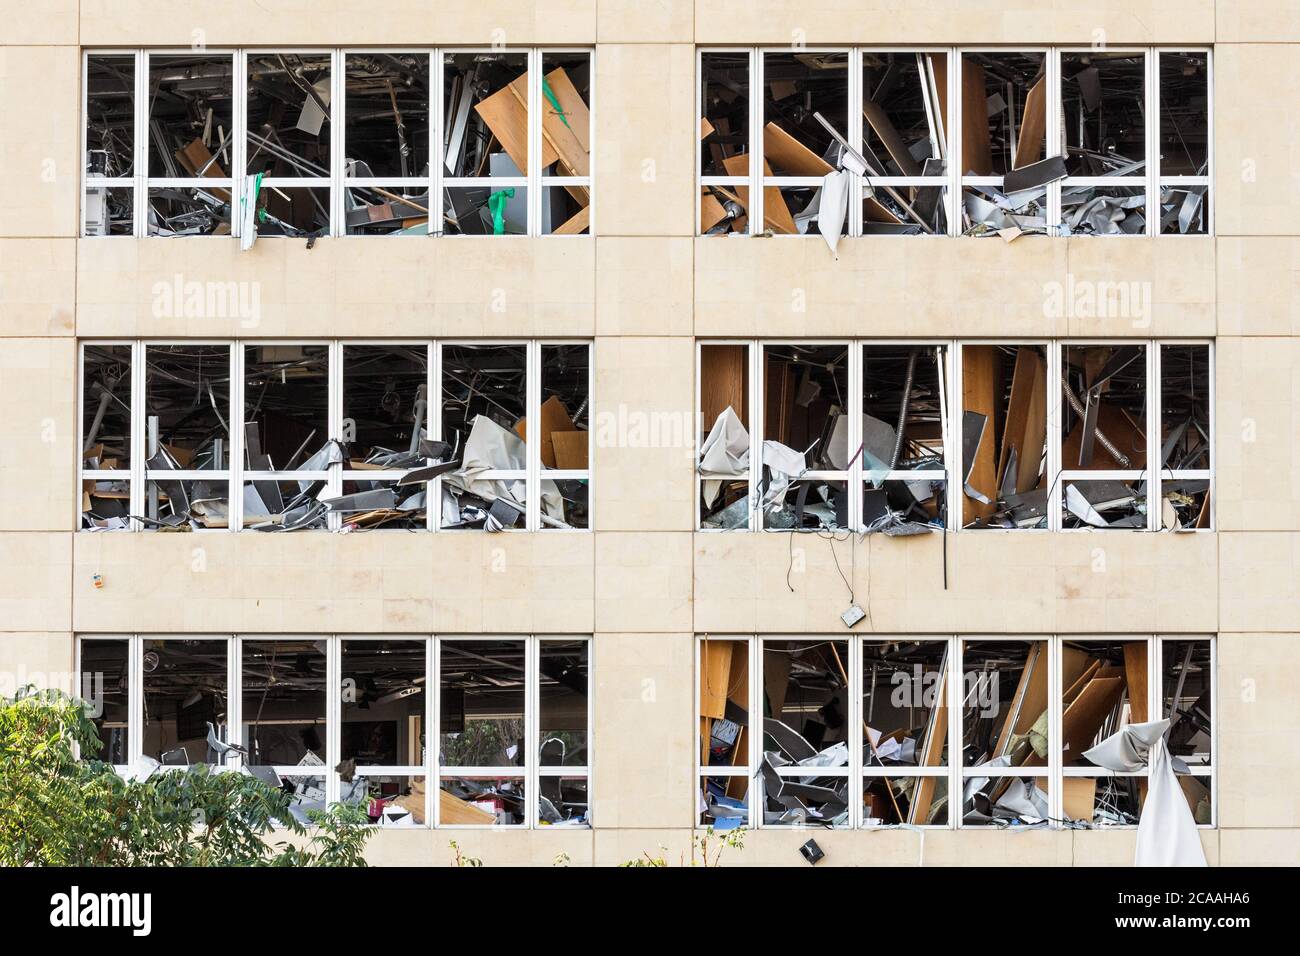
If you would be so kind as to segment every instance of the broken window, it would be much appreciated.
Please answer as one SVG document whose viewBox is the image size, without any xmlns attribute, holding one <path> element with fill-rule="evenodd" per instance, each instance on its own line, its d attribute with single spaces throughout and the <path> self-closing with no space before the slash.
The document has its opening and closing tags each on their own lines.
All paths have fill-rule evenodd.
<svg viewBox="0 0 1300 956">
<path fill-rule="evenodd" d="M 849 349 L 846 343 L 765 345 L 763 349 L 764 381 L 762 420 L 761 476 L 759 489 L 763 529 L 791 530 L 850 527 L 847 494 L 849 462 Z"/>
<path fill-rule="evenodd" d="M 439 822 L 444 825 L 518 826 L 533 823 L 544 826 L 586 826 L 590 823 L 587 793 L 588 751 L 590 736 L 588 642 L 581 640 L 444 640 L 439 640 L 440 706 L 440 773 Z M 530 727 L 527 713 L 528 699 L 539 700 L 536 730 Z M 529 661 L 535 648 L 536 664 Z"/>
<path fill-rule="evenodd" d="M 232 420 L 231 383 L 232 346 L 228 345 L 181 345 L 149 344 L 144 347 L 144 505 L 140 520 L 146 530 L 229 529 L 230 433 L 228 423 Z"/>
<path fill-rule="evenodd" d="M 363 806 L 371 823 L 383 826 L 424 825 L 426 818 L 426 711 L 428 704 L 427 641 L 353 638 L 340 641 L 341 704 L 339 801 Z"/>
<path fill-rule="evenodd" d="M 245 174 L 255 180 L 245 185 L 252 195 L 243 197 L 248 209 L 243 228 L 255 227 L 257 236 L 284 236 L 299 237 L 328 235 L 330 230 L 332 55 L 328 52 L 286 52 L 251 50 L 246 57 L 247 97 Z"/>
<path fill-rule="evenodd" d="M 698 446 L 699 526 L 702 530 L 749 529 L 751 514 L 751 435 L 753 431 L 750 415 L 751 356 L 755 349 L 746 343 L 701 343 L 699 347 L 699 399 L 700 405 Z"/>
<path fill-rule="evenodd" d="M 442 231 L 458 235 L 575 235 L 590 232 L 591 58 L 587 52 L 494 51 L 444 53 L 443 58 L 445 162 Z M 535 211 L 530 209 L 530 190 L 540 191 Z"/>
<path fill-rule="evenodd" d="M 90 54 L 86 55 L 85 181 L 83 231 L 86 236 L 132 235 L 134 229 L 134 208 L 136 165 L 135 138 L 136 78 L 136 54 Z"/>
<path fill-rule="evenodd" d="M 948 231 L 948 145 L 945 108 L 947 92 L 948 53 L 940 52 L 862 51 L 863 146 L 862 157 L 866 160 L 862 202 L 862 235 L 946 235 Z"/>
<path fill-rule="evenodd" d="M 346 189 L 343 194 L 346 231 L 348 235 L 426 235 L 437 226 L 430 222 L 431 195 L 429 154 L 432 92 L 429 53 L 395 51 L 391 52 L 349 52 L 344 55 L 344 136 Z"/>
<path fill-rule="evenodd" d="M 961 62 L 959 114 L 961 118 L 960 152 L 963 189 L 963 234 L 971 236 L 1001 235 L 1009 241 L 1024 233 L 1043 234 L 1047 233 L 1050 184 L 1065 173 L 1057 161 L 1047 157 L 1048 105 L 1047 54 L 1036 51 L 963 52 Z"/>
<path fill-rule="evenodd" d="M 760 764 L 756 782 L 764 826 L 849 826 L 849 740 L 851 704 L 847 666 L 849 642 L 846 638 L 819 641 L 763 640 L 761 647 L 761 675 L 763 726 Z"/>
<path fill-rule="evenodd" d="M 962 641 L 963 697 L 960 710 L 962 750 L 962 826 L 1001 826 L 1045 824 L 1050 816 L 1050 790 L 1047 775 L 1051 718 L 1049 696 L 1049 646 L 1046 640 L 966 640 Z"/>
<path fill-rule="evenodd" d="M 749 658 L 750 644 L 748 640 L 705 638 L 698 642 L 699 704 L 699 744 L 697 753 L 698 801 L 697 823 L 721 830 L 749 825 L 749 782 L 753 772 L 751 758 Z"/>
<path fill-rule="evenodd" d="M 1048 527 L 1047 432 L 1047 349 L 1039 344 L 1007 345 L 962 345 L 962 409 L 961 428 L 963 507 L 963 528 L 1044 528 Z"/>
<path fill-rule="evenodd" d="M 146 54 L 147 110 L 147 172 L 146 235 L 156 236 L 232 235 L 235 142 L 233 77 L 234 55 L 200 51 L 184 54 Z"/>
<path fill-rule="evenodd" d="M 700 235 L 745 234 L 749 229 L 747 206 L 751 176 L 750 161 L 750 112 L 751 54 L 744 51 L 701 51 L 700 56 L 701 96 L 700 163 L 701 189 L 700 212 Z"/>
<path fill-rule="evenodd" d="M 143 712 L 142 753 L 165 767 L 201 764 L 222 765 L 227 763 L 227 744 L 231 741 L 228 684 L 228 640 L 224 638 L 144 639 L 141 650 Z"/>
<path fill-rule="evenodd" d="M 1061 455 L 1062 513 L 1062 528 L 1148 529 L 1148 348 L 1143 344 L 1062 345 Z"/>
<path fill-rule="evenodd" d="M 395 345 L 342 345 L 343 374 L 342 405 L 343 484 L 341 497 L 326 502 L 332 512 L 340 513 L 344 529 L 381 528 L 416 530 L 428 528 L 427 480 L 421 480 L 430 461 L 443 459 L 445 450 L 430 438 L 428 395 L 430 377 L 429 346 L 425 344 Z"/>
<path fill-rule="evenodd" d="M 130 719 L 133 683 L 129 640 L 125 638 L 83 639 L 79 644 L 79 672 L 81 681 L 81 698 L 91 707 L 86 716 L 93 722 L 100 744 L 98 751 L 81 750 L 82 759 L 99 760 L 117 767 L 125 767 L 132 762 Z"/>
<path fill-rule="evenodd" d="M 1208 234 L 1210 230 L 1210 208 L 1207 199 L 1209 188 L 1210 129 L 1209 117 L 1210 81 L 1208 52 L 1162 51 L 1158 52 L 1159 68 L 1159 134 L 1160 234 Z"/>
<path fill-rule="evenodd" d="M 1159 490 L 1160 528 L 1167 530 L 1209 529 L 1213 527 L 1211 505 L 1211 484 L 1213 476 L 1213 448 L 1211 407 L 1212 381 L 1212 352 L 1209 343 L 1191 344 L 1161 344 L 1158 351 L 1160 390 L 1160 463 L 1157 476 Z"/>
<path fill-rule="evenodd" d="M 913 641 L 863 640 L 862 645 L 862 822 L 864 826 L 914 825 L 948 825 L 949 710 L 949 642 L 945 640 Z"/>
<path fill-rule="evenodd" d="M 82 347 L 82 393 L 81 397 L 82 527 L 87 530 L 126 530 L 131 526 L 132 502 L 132 389 L 133 349 L 130 344 L 87 344 Z"/>
<path fill-rule="evenodd" d="M 1089 51 L 1061 53 L 1061 85 L 1064 154 L 1068 176 L 1060 189 L 1063 234 L 1140 235 L 1148 231 L 1147 192 L 1148 163 L 1147 118 L 1150 109 L 1146 54 L 1142 52 Z"/>
<path fill-rule="evenodd" d="M 325 641 L 306 639 L 246 639 L 241 639 L 241 718 L 244 767 L 254 776 L 289 796 L 292 815 L 302 824 L 310 824 L 309 810 L 325 810 L 327 797 L 325 779 L 327 749 L 327 650 Z"/>
<path fill-rule="evenodd" d="M 947 474 L 946 470 L 948 381 L 946 345 L 862 345 L 863 402 L 861 444 L 861 466 L 864 480 L 862 524 L 868 529 L 904 534 L 913 525 L 947 526 Z"/>
<path fill-rule="evenodd" d="M 589 461 L 590 346 L 586 344 L 499 343 L 442 345 L 442 439 L 459 466 L 445 475 L 441 484 L 441 528 L 485 528 L 490 531 L 527 528 L 580 529 L 588 527 L 590 482 Z M 531 441 L 527 422 L 532 408 L 539 424 L 536 441 Z M 555 470 L 555 477 L 540 478 L 544 470 Z M 534 362 L 541 375 L 528 373 Z M 536 479 L 535 494 L 529 494 L 530 483 Z"/>
<path fill-rule="evenodd" d="M 330 476 L 328 469 L 339 457 L 329 438 L 329 347 L 325 344 L 260 344 L 243 346 L 244 414 L 243 430 L 245 466 L 242 499 L 244 527 L 265 530 L 326 527 L 326 506 L 320 499 Z"/>
</svg>

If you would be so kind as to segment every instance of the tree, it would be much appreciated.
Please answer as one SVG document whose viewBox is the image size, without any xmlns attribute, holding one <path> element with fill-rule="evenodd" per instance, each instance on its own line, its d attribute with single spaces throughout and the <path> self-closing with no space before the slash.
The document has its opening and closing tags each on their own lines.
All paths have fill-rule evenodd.
<svg viewBox="0 0 1300 956">
<path fill-rule="evenodd" d="M 181 771 L 157 772 L 144 781 L 121 779 L 111 766 L 97 760 L 79 761 L 76 752 L 99 753 L 99 737 L 81 702 L 58 692 L 27 689 L 12 699 L 0 697 L 0 866 L 365 866 L 363 848 L 373 831 L 359 806 L 345 805 L 308 813 L 315 827 L 307 829 L 291 814 L 289 795 L 245 774 L 200 766 Z M 269 839 L 279 826 L 282 835 L 297 837 L 301 846 Z"/>
</svg>

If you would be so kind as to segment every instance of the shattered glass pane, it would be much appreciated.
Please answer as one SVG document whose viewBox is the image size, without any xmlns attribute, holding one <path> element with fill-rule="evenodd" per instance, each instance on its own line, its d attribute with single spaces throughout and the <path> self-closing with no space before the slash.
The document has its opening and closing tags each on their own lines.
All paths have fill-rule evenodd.
<svg viewBox="0 0 1300 956">
<path fill-rule="evenodd" d="M 588 786 L 587 777 L 541 775 L 538 779 L 538 826 L 551 826 L 585 827 L 590 825 Z"/>
<path fill-rule="evenodd" d="M 1148 397 L 1146 346 L 1142 344 L 1064 346 L 1062 352 L 1061 463 L 1065 470 L 1140 470 L 1146 468 L 1146 413 Z M 1113 306 L 1121 311 L 1125 305 L 1121 300 Z"/>
<path fill-rule="evenodd" d="M 264 174 L 268 177 L 304 178 L 329 177 L 330 169 L 331 56 L 326 53 L 303 53 L 268 51 L 249 51 L 247 55 L 248 86 L 247 91 L 247 175 Z"/>
<path fill-rule="evenodd" d="M 870 471 L 942 469 L 944 465 L 944 441 L 943 412 L 946 389 L 946 346 L 900 346 L 867 344 L 862 347 L 863 379 L 864 439 L 863 468 Z"/>
<path fill-rule="evenodd" d="M 965 827 L 995 826 L 1000 827 L 1045 825 L 1049 820 L 1049 782 L 1046 777 L 1023 777 L 963 778 L 964 789 L 961 825 Z"/>
<path fill-rule="evenodd" d="M 130 512 L 130 481 L 126 479 L 87 478 L 83 483 L 82 526 L 85 530 L 121 531 L 129 530 Z"/>
<path fill-rule="evenodd" d="M 1207 55 L 1203 52 L 1178 52 L 1161 50 L 1159 54 L 1160 72 L 1160 126 L 1161 176 L 1198 176 L 1208 174 L 1209 112 L 1209 88 Z"/>
<path fill-rule="evenodd" d="M 523 185 L 502 186 L 498 188 L 477 186 L 445 187 L 444 192 L 443 234 L 448 235 L 527 235 L 528 191 Z"/>
<path fill-rule="evenodd" d="M 730 172 L 724 161 L 734 157 L 747 157 L 749 141 L 749 95 L 750 91 L 749 56 L 746 52 L 720 52 L 706 51 L 701 54 L 702 100 L 703 116 L 701 120 L 701 174 L 705 176 L 745 175 Z"/>
<path fill-rule="evenodd" d="M 180 187 L 153 187 L 148 190 L 147 235 L 159 237 L 195 236 L 226 236 L 231 234 L 231 200 L 229 188 L 223 187 L 188 188 Z"/>
<path fill-rule="evenodd" d="M 1003 768 L 1047 765 L 1050 712 L 1048 697 L 1049 673 L 1047 641 L 963 641 L 962 763 L 967 767 Z"/>
<path fill-rule="evenodd" d="M 706 343 L 700 346 L 700 397 L 699 472 L 701 479 L 701 528 L 747 528 L 749 515 L 748 478 L 750 467 L 749 392 L 749 346 L 742 344 Z"/>
<path fill-rule="evenodd" d="M 440 826 L 518 826 L 526 823 L 526 807 L 525 784 L 523 777 L 445 776 L 441 778 L 439 802 Z"/>
<path fill-rule="evenodd" d="M 867 768 L 898 766 L 941 767 L 948 765 L 948 713 L 945 674 L 948 667 L 948 647 L 945 641 L 868 641 L 863 642 L 863 683 L 862 714 L 864 723 L 863 766 Z"/>
<path fill-rule="evenodd" d="M 94 54 L 87 56 L 86 145 L 86 177 L 124 178 L 134 176 L 134 156 L 135 54 Z"/>
<path fill-rule="evenodd" d="M 922 478 L 914 480 L 895 479 L 866 483 L 863 492 L 863 528 L 868 533 L 880 532 L 890 536 L 906 536 L 925 533 L 932 529 L 940 529 L 945 526 L 947 513 L 945 481 Z"/>
<path fill-rule="evenodd" d="M 426 459 L 420 455 L 421 443 L 429 436 L 428 379 L 429 350 L 426 345 L 345 345 L 343 349 L 343 441 L 348 450 L 347 458 L 353 470 L 415 467 Z"/>
<path fill-rule="evenodd" d="M 1072 176 L 1144 175 L 1147 156 L 1146 127 L 1146 61 L 1143 53 L 1093 51 L 1061 53 L 1061 88 L 1067 173 Z"/>
<path fill-rule="evenodd" d="M 149 128 L 148 175 L 152 178 L 229 178 L 233 170 L 233 60 L 230 54 L 199 53 L 171 55 L 150 54 L 148 61 L 149 79 Z"/>
<path fill-rule="evenodd" d="M 942 120 L 943 101 L 946 97 L 946 87 L 940 92 L 939 81 L 946 83 L 947 56 L 939 53 L 863 51 L 864 156 L 887 176 L 918 176 L 923 174 L 923 166 L 928 159 L 942 160 L 946 155 L 946 132 Z"/>
<path fill-rule="evenodd" d="M 540 455 L 543 469 L 554 469 L 566 471 L 585 471 L 589 468 L 590 345 L 583 343 L 568 345 L 542 344 L 541 349 L 541 422 Z"/>
<path fill-rule="evenodd" d="M 1146 641 L 1083 642 L 1064 641 L 1061 652 L 1062 738 L 1062 759 L 1065 766 L 1092 767 L 1094 763 L 1084 758 L 1083 754 L 1106 738 L 1128 726 L 1156 719 L 1149 708 L 1147 687 L 1148 657 Z"/>
<path fill-rule="evenodd" d="M 845 471 L 849 468 L 848 427 L 848 347 L 842 344 L 817 345 L 782 344 L 764 346 L 765 378 L 764 465 L 770 472 L 796 477 L 803 470 Z"/>
<path fill-rule="evenodd" d="M 228 480 L 223 477 L 215 480 L 147 480 L 145 488 L 144 531 L 185 531 L 205 529 L 229 529 Z"/>
<path fill-rule="evenodd" d="M 963 188 L 964 235 L 977 237 L 1000 235 L 1009 240 L 1017 238 L 1020 233 L 1046 234 L 1047 187 L 1038 187 L 1007 195 L 999 187 L 986 185 L 968 185 Z"/>
<path fill-rule="evenodd" d="M 717 236 L 746 233 L 748 224 L 745 201 L 740 198 L 739 191 L 741 187 L 727 186 L 706 186 L 701 188 L 700 227 L 701 234 L 707 236 Z"/>
<path fill-rule="evenodd" d="M 523 52 L 484 51 L 443 54 L 445 99 L 446 174 L 451 177 L 517 177 L 528 173 L 528 87 L 527 54 Z M 549 149 L 543 148 L 544 160 L 549 159 Z"/>
<path fill-rule="evenodd" d="M 419 766 L 425 763 L 424 715 L 426 697 L 425 642 L 421 640 L 353 640 L 341 640 L 341 758 L 365 766 Z"/>
<path fill-rule="evenodd" d="M 962 122 L 963 176 L 1000 176 L 1044 159 L 1046 139 L 1047 97 L 1044 53 L 1038 52 L 991 51 L 962 53 Z M 944 89 L 944 77 L 939 74 L 943 60 L 932 56 L 940 91 Z"/>
<path fill-rule="evenodd" d="M 1147 777 L 1123 775 L 1100 775 L 1083 777 L 1070 776 L 1063 778 L 1063 816 L 1067 820 L 1100 828 L 1118 826 L 1136 826 L 1140 816 L 1140 810 L 1148 789 Z"/>
<path fill-rule="evenodd" d="M 843 136 L 848 137 L 848 52 L 765 52 L 764 57 L 764 159 L 774 176 L 822 176 L 831 170 L 838 147 L 830 134 L 812 114 L 819 113 Z"/>
<path fill-rule="evenodd" d="M 135 191 L 129 187 L 107 187 L 88 184 L 85 190 L 84 201 L 83 231 L 86 236 L 129 236 L 133 234 L 134 218 L 133 200 Z"/>
<path fill-rule="evenodd" d="M 763 823 L 770 825 L 802 825 L 810 823 L 841 825 L 847 822 L 848 778 L 842 773 L 848 767 L 848 721 L 849 707 L 847 674 L 848 644 L 846 640 L 808 641 L 764 640 L 763 645 L 763 713 L 773 715 L 763 720 L 761 779 L 764 805 Z M 822 769 L 823 774 L 784 775 L 781 770 Z"/>
<path fill-rule="evenodd" d="M 244 345 L 245 465 L 249 470 L 272 471 L 321 470 L 324 464 L 317 457 L 328 438 L 329 348 L 322 344 Z"/>
<path fill-rule="evenodd" d="M 324 811 L 326 807 L 326 780 L 325 776 L 289 775 L 269 775 L 271 780 L 279 779 L 280 783 L 279 789 L 290 798 L 289 810 L 296 820 L 304 826 L 314 825 L 311 815 L 311 811 Z"/>
<path fill-rule="evenodd" d="M 1040 345 L 966 345 L 962 346 L 963 384 L 961 432 L 963 499 L 963 528 L 1047 528 L 1048 484 L 1046 476 L 1048 386 L 1046 348 Z"/>
<path fill-rule="evenodd" d="M 538 645 L 539 765 L 544 766 L 582 767 L 588 764 L 588 722 L 590 642 L 581 640 L 541 640 Z"/>
<path fill-rule="evenodd" d="M 465 768 L 520 766 L 525 765 L 526 644 L 520 640 L 466 641 L 442 640 L 441 648 L 439 700 L 440 704 L 441 766 Z"/>
<path fill-rule="evenodd" d="M 403 530 L 426 530 L 428 506 L 426 482 L 401 486 L 397 480 L 362 480 L 356 476 L 364 476 L 366 471 L 345 470 L 342 491 L 343 500 L 331 499 L 327 501 L 330 509 L 341 514 L 341 529 L 347 532 L 378 529 Z"/>
<path fill-rule="evenodd" d="M 408 235 L 423 236 L 428 234 L 429 208 L 429 189 L 413 184 L 408 187 L 396 182 L 386 186 L 352 187 L 344 189 L 344 209 L 346 235 Z"/>
<path fill-rule="evenodd" d="M 1190 765 L 1204 767 L 1211 764 L 1212 704 L 1212 671 L 1211 644 L 1208 640 L 1175 639 L 1162 641 L 1162 707 L 1157 719 L 1169 718 L 1172 724 L 1167 737 L 1170 753 Z"/>
<path fill-rule="evenodd" d="M 1062 235 L 1143 235 L 1147 225 L 1146 191 L 1144 186 L 1066 186 L 1062 190 Z"/>
<path fill-rule="evenodd" d="M 541 531 L 572 529 L 584 530 L 589 528 L 589 510 L 590 484 L 587 479 L 542 479 L 541 486 L 544 516 L 540 527 Z"/>
<path fill-rule="evenodd" d="M 273 186 L 263 185 L 259 191 L 256 229 L 258 238 L 274 237 L 304 238 L 310 236 L 323 236 L 329 234 L 330 212 L 330 196 L 328 188 Z"/>
<path fill-rule="evenodd" d="M 1147 494 L 1145 481 L 1102 480 L 1067 480 L 1063 482 L 1062 528 L 1069 529 L 1147 530 Z"/>
<path fill-rule="evenodd" d="M 429 53 L 386 52 L 350 53 L 345 56 L 345 96 L 346 104 L 345 145 L 348 176 L 362 178 L 412 178 L 428 176 L 429 170 L 428 154 L 431 92 Z"/>
<path fill-rule="evenodd" d="M 128 470 L 130 466 L 132 346 L 128 345 L 101 345 L 87 343 L 83 348 L 82 424 L 83 466 L 86 470 Z"/>
<path fill-rule="evenodd" d="M 145 355 L 146 453 L 149 472 L 173 470 L 224 470 L 230 466 L 230 438 L 227 423 L 230 412 L 230 347 L 226 345 L 147 345 Z"/>
<path fill-rule="evenodd" d="M 1209 187 L 1204 185 L 1175 185 L 1167 184 L 1161 186 L 1161 234 L 1205 235 L 1209 232 L 1209 209 L 1206 200 Z"/>
<path fill-rule="evenodd" d="M 543 177 L 586 177 L 590 175 L 591 127 L 590 105 L 591 83 L 591 53 L 581 51 L 563 52 L 545 51 L 542 58 L 542 92 Z"/>
<path fill-rule="evenodd" d="M 868 183 L 863 201 L 863 235 L 947 235 L 947 188 L 942 186 L 896 186 L 878 185 L 873 188 Z"/>
<path fill-rule="evenodd" d="M 748 811 L 749 777 L 743 776 L 714 776 L 702 778 L 700 782 L 698 813 L 698 826 L 711 827 L 719 831 L 748 826 Z"/>
<path fill-rule="evenodd" d="M 164 767 L 221 763 L 220 754 L 207 743 L 210 730 L 221 743 L 238 740 L 237 730 L 233 736 L 228 722 L 227 641 L 223 639 L 146 639 L 143 643 L 143 716 L 142 747 L 144 755 L 159 761 Z"/>
<path fill-rule="evenodd" d="M 361 806 L 370 825 L 390 827 L 425 826 L 426 777 L 421 776 L 378 773 L 365 775 L 357 774 L 349 781 L 340 781 L 340 803 Z"/>
<path fill-rule="evenodd" d="M 847 508 L 847 482 L 811 479 L 789 482 L 781 495 L 768 494 L 764 496 L 763 527 L 767 530 L 840 530 L 848 527 Z"/>
<path fill-rule="evenodd" d="M 302 530 L 307 529 L 322 530 L 328 528 L 328 509 L 319 499 L 326 497 L 326 481 L 322 479 L 282 480 L 263 480 L 244 481 L 242 493 L 243 512 L 242 516 L 243 528 L 262 531 Z"/>
<path fill-rule="evenodd" d="M 250 766 L 324 766 L 326 755 L 327 676 L 325 642 L 316 640 L 266 640 L 244 639 L 242 643 L 242 742 L 248 753 L 244 763 Z"/>
<path fill-rule="evenodd" d="M 863 776 L 863 827 L 908 825 L 913 826 L 948 826 L 948 780 L 941 776 L 903 777 Z"/>
<path fill-rule="evenodd" d="M 131 673 L 129 641 L 125 639 L 84 639 L 80 641 L 79 673 L 82 684 L 80 696 L 94 708 L 87 716 L 94 724 L 101 745 L 96 752 L 85 746 L 80 753 L 84 759 L 96 759 L 117 766 L 126 766 L 130 760 L 129 701 Z"/>
<path fill-rule="evenodd" d="M 570 185 L 566 186 L 547 186 L 542 191 L 542 220 L 540 228 L 542 235 L 590 235 L 590 189 L 585 186 Z"/>
</svg>

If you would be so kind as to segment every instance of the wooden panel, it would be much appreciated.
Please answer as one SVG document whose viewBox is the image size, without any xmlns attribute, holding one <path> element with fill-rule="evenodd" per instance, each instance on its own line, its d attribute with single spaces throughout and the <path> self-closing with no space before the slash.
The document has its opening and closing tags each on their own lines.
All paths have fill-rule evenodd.
<svg viewBox="0 0 1300 956">
<path fill-rule="evenodd" d="M 1097 779 L 1093 778 L 1065 777 L 1063 781 L 1063 808 L 1066 818 L 1091 822 L 1094 813 Z"/>
<path fill-rule="evenodd" d="M 1148 665 L 1147 644 L 1143 642 L 1129 642 L 1124 645 L 1124 654 L 1126 683 L 1130 706 L 1130 715 L 1132 723 L 1143 723 L 1149 721 L 1148 686 Z"/>
<path fill-rule="evenodd" d="M 797 234 L 797 227 L 779 188 L 772 186 L 764 187 L 764 217 L 765 227 L 777 234 Z M 749 158 L 746 153 L 726 158 L 722 163 L 727 176 L 748 177 L 749 167 Z M 748 213 L 748 186 L 735 186 L 738 200 Z M 765 162 L 763 166 L 763 175 L 772 176 L 771 167 Z"/>
<path fill-rule="evenodd" d="M 1016 449 L 1017 459 L 1015 491 L 1021 493 L 1035 489 L 1040 483 L 1040 465 L 1046 437 L 1046 367 L 1044 358 L 1035 346 L 1018 347 L 997 469 L 997 487 L 1001 489 L 1010 460 L 1011 449 Z"/>
<path fill-rule="evenodd" d="M 702 345 L 701 352 L 700 387 L 701 405 L 701 427 L 707 433 L 727 406 L 732 408 L 745 426 L 749 427 L 748 411 L 749 383 L 748 346 L 740 344 Z"/>
<path fill-rule="evenodd" d="M 765 160 L 778 175 L 791 176 L 821 177 L 834 172 L 834 168 L 823 159 L 773 122 L 766 125 L 764 133 L 764 152 Z"/>
<path fill-rule="evenodd" d="M 863 113 L 869 124 L 884 145 L 889 156 L 902 169 L 902 175 L 911 176 L 919 176 L 922 171 L 899 132 L 881 106 L 874 102 L 864 102 Z"/>
<path fill-rule="evenodd" d="M 1046 709 L 1048 689 L 1048 674 L 1046 646 L 1043 642 L 1032 642 L 1029 647 L 1025 665 L 1004 724 L 1000 732 L 994 756 L 1002 756 L 1008 752 L 1013 737 L 1024 736 Z"/>
<path fill-rule="evenodd" d="M 1104 720 L 1115 708 L 1121 697 L 1124 687 L 1124 677 L 1102 677 L 1098 676 L 1090 681 L 1065 711 L 1062 723 L 1063 760 L 1070 762 L 1082 755 L 1092 744 Z"/>
<path fill-rule="evenodd" d="M 743 648 L 743 643 L 727 640 L 712 641 L 706 640 L 701 643 L 700 672 L 700 716 L 717 719 L 724 717 L 733 648 Z"/>
<path fill-rule="evenodd" d="M 1017 169 L 1042 160 L 1046 125 L 1046 76 L 1044 75 L 1033 86 L 1025 98 L 1025 110 L 1021 127 L 1018 132 L 1013 168 Z"/>
<path fill-rule="evenodd" d="M 487 812 L 440 789 L 439 794 L 439 820 L 442 825 L 454 824 L 469 825 L 489 825 L 495 823 L 496 818 L 494 814 Z"/>
<path fill-rule="evenodd" d="M 969 485 L 993 501 L 997 490 L 994 438 L 999 356 L 996 347 L 987 345 L 967 345 L 962 348 L 962 369 L 964 409 L 988 416 L 985 431 L 970 472 Z M 995 509 L 994 504 L 985 504 L 963 494 L 964 508 L 963 523 L 991 514 Z M 965 470 L 969 463 L 962 461 L 961 466 Z"/>
</svg>

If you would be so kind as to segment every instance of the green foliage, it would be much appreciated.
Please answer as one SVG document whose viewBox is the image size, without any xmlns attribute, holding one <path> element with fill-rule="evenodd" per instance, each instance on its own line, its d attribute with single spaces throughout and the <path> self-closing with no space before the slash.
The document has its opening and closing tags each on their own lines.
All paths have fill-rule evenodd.
<svg viewBox="0 0 1300 956">
<path fill-rule="evenodd" d="M 462 851 L 457 841 L 453 840 L 448 844 L 454 855 L 452 865 L 454 867 L 463 867 L 476 868 L 483 866 L 481 858 L 473 857 L 462 853 Z"/>
<path fill-rule="evenodd" d="M 308 813 L 316 827 L 308 830 L 292 816 L 290 795 L 249 776 L 233 772 L 215 772 L 207 766 L 155 773 L 146 781 L 123 781 L 107 763 L 77 760 L 77 747 L 88 753 L 98 753 L 100 741 L 82 703 L 59 692 L 24 690 L 12 700 L 0 697 L 0 866 L 365 866 L 363 849 L 372 832 L 359 808 L 344 806 Z M 297 837 L 298 847 L 286 841 L 270 843 L 272 834 Z"/>
<path fill-rule="evenodd" d="M 691 856 L 688 864 L 683 855 L 681 865 L 712 867 L 720 867 L 723 852 L 730 849 L 742 850 L 744 846 L 744 827 L 738 827 L 719 833 L 709 826 L 702 835 L 694 835 L 692 841 Z M 642 856 L 619 864 L 621 868 L 660 867 L 669 867 L 666 857 L 667 848 L 660 844 L 658 856 L 653 856 L 647 851 L 643 851 Z"/>
</svg>

